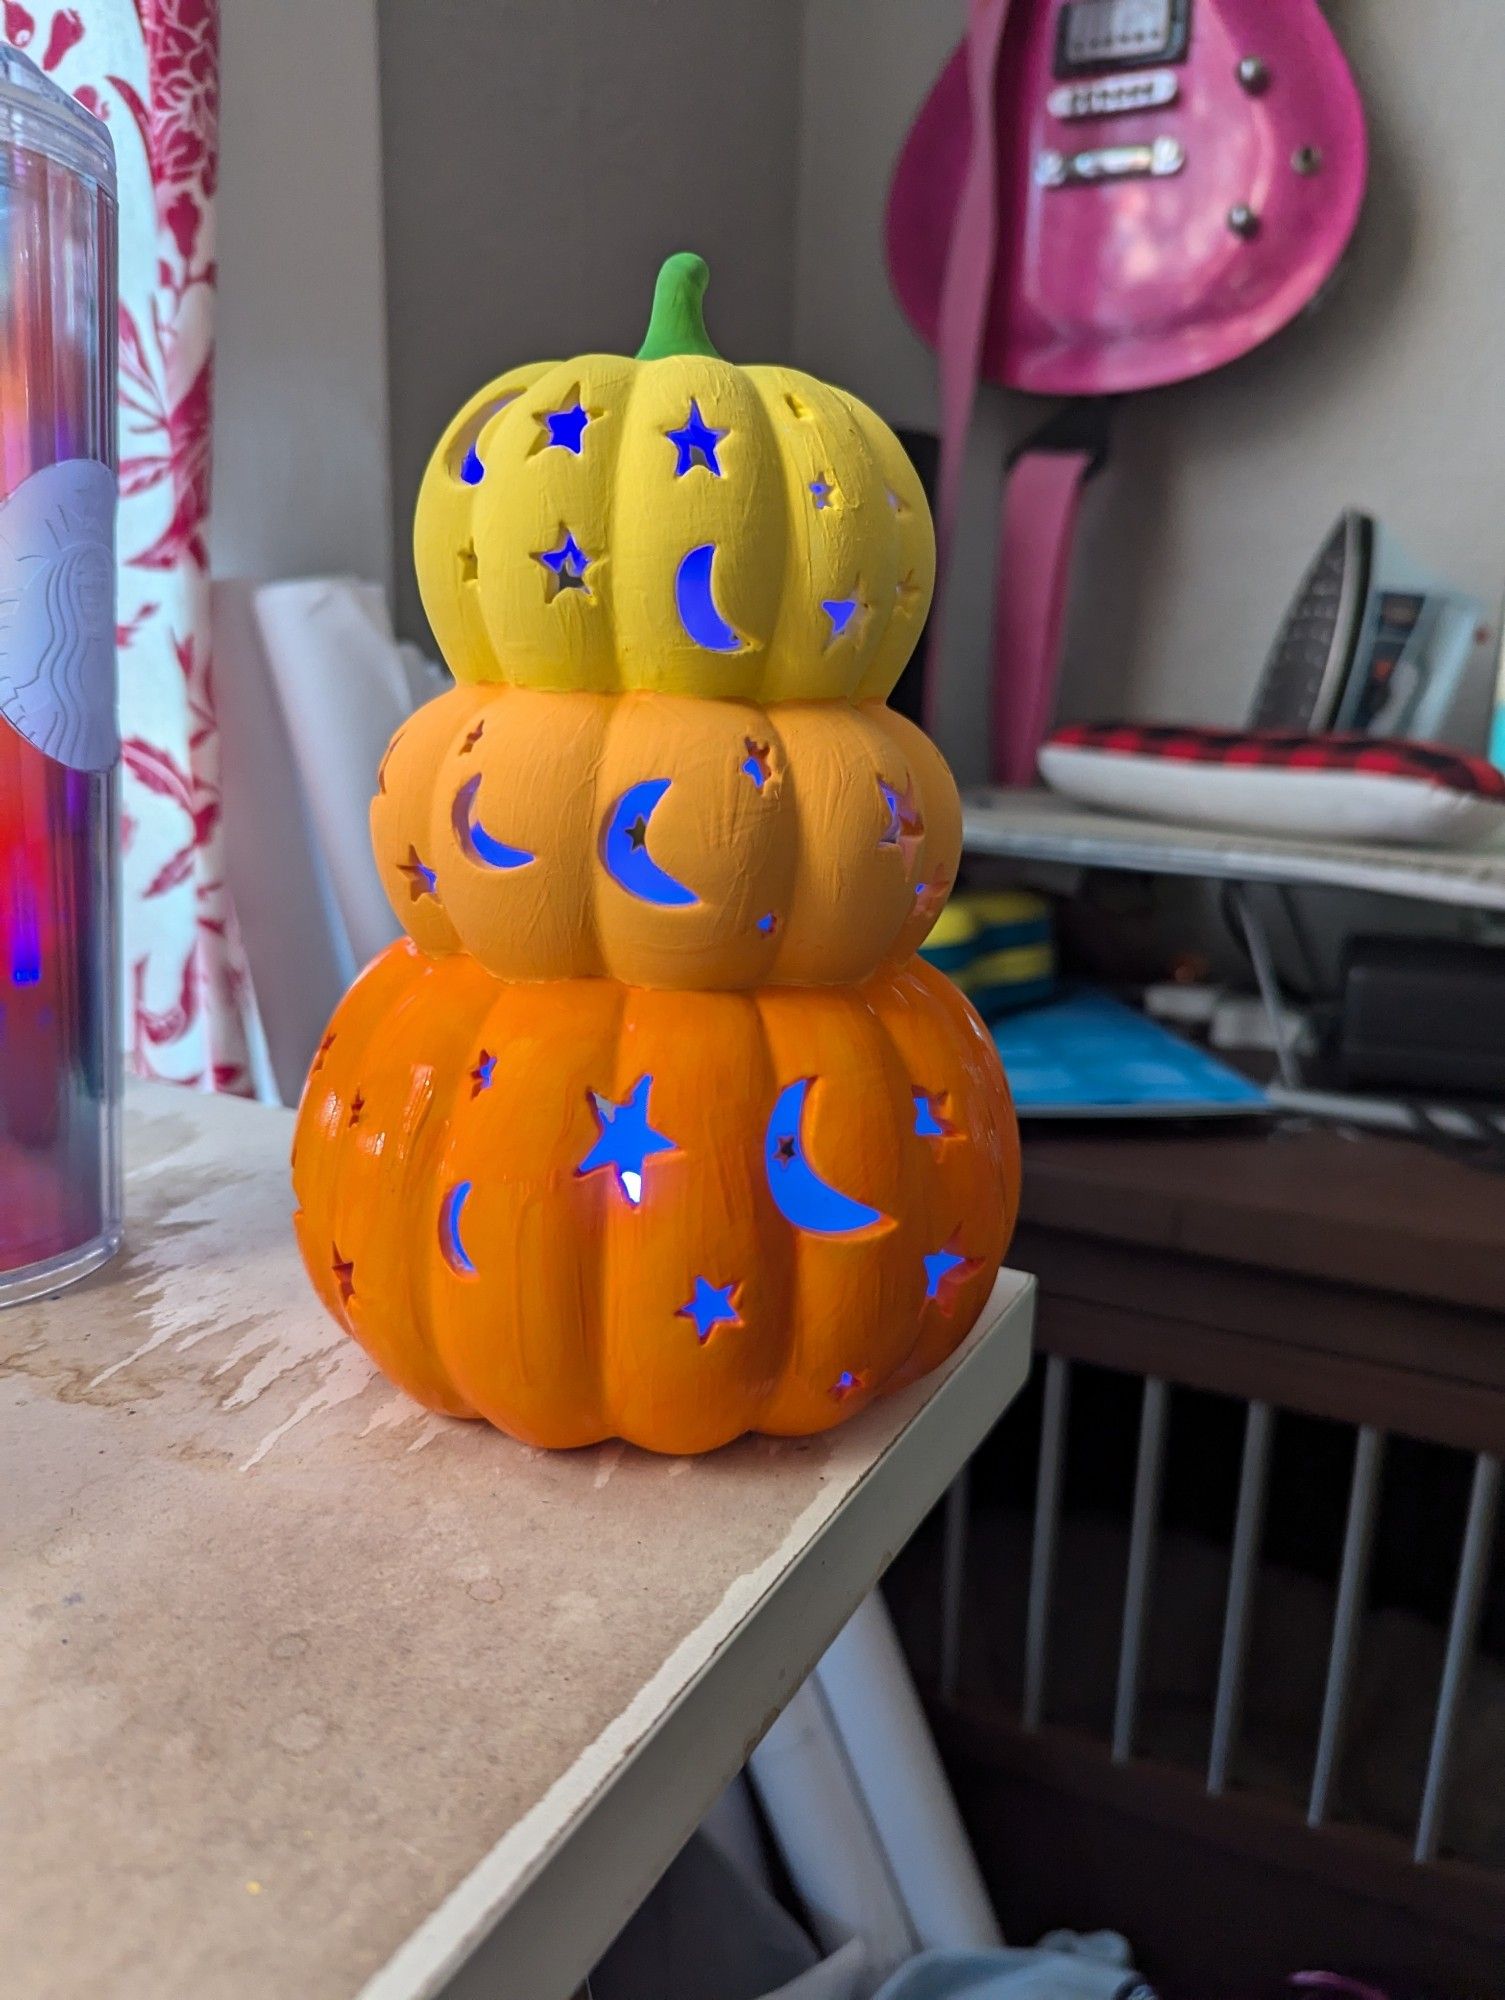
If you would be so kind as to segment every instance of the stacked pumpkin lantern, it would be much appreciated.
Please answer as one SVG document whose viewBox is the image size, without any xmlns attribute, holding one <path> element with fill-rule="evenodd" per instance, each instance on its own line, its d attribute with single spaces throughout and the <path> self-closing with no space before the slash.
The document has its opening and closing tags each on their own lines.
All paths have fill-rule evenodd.
<svg viewBox="0 0 1505 2000">
<path fill-rule="evenodd" d="M 953 882 L 961 832 L 956 788 L 929 740 L 883 705 L 917 638 L 933 586 L 934 542 L 920 484 L 892 432 L 855 399 L 792 370 L 734 367 L 715 354 L 700 318 L 705 265 L 681 254 L 661 272 L 648 337 L 637 359 L 592 355 L 504 374 L 462 409 L 431 460 L 417 504 L 416 559 L 426 610 L 458 685 L 407 722 L 384 758 L 371 820 L 378 863 L 406 936 L 370 967 L 342 1002 L 312 1066 L 293 1151 L 299 1244 L 322 1299 L 392 1379 L 433 1409 L 488 1419 L 532 1444 L 569 1447 L 616 1435 L 665 1452 L 705 1451 L 749 1430 L 798 1435 L 824 1430 L 947 1356 L 982 1310 L 1013 1224 L 1018 1150 L 1006 1083 L 987 1032 L 952 985 L 913 956 Z"/>
</svg>

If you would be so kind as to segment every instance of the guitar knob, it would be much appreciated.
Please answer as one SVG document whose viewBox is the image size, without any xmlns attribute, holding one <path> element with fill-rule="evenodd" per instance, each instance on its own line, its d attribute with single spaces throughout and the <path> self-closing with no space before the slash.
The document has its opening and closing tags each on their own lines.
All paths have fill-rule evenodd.
<svg viewBox="0 0 1505 2000">
<path fill-rule="evenodd" d="M 1244 203 L 1238 203 L 1231 207 L 1227 214 L 1227 225 L 1234 234 L 1244 240 L 1251 240 L 1259 231 L 1259 217 L 1252 207 Z"/>
<path fill-rule="evenodd" d="M 1258 95 L 1264 92 L 1270 81 L 1269 67 L 1263 59 L 1256 56 L 1247 56 L 1238 61 L 1235 74 L 1240 85 L 1249 95 Z"/>
</svg>

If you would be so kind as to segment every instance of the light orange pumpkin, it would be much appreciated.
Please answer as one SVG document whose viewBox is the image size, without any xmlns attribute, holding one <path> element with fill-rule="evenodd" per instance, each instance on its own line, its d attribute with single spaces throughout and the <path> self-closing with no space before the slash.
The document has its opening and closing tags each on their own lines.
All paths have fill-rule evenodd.
<svg viewBox="0 0 1505 2000">
<path fill-rule="evenodd" d="M 433 959 L 404 939 L 375 962 L 340 1003 L 310 1077 L 298 1121 L 294 1160 L 299 1245 L 322 1299 L 394 1381 L 435 1410 L 483 1417 L 532 1444 L 573 1447 L 616 1435 L 665 1453 L 708 1450 L 748 1430 L 803 1435 L 833 1427 L 875 1395 L 932 1368 L 964 1338 L 987 1297 L 1012 1226 L 1018 1183 L 1017 1141 L 1005 1082 L 988 1034 L 954 986 L 917 960 L 850 988 L 685 994 L 625 987 L 611 980 L 499 983 L 465 954 Z"/>
<path fill-rule="evenodd" d="M 747 702 L 637 693 L 614 697 L 486 685 L 456 688 L 426 706 L 393 738 L 371 815 L 375 854 L 391 902 L 406 931 L 430 953 L 466 950 L 500 978 L 535 979 L 606 975 L 631 984 L 721 989 L 858 980 L 920 945 L 954 880 L 960 844 L 960 801 L 942 757 L 920 730 L 879 703 L 791 702 L 764 708 Z"/>
</svg>

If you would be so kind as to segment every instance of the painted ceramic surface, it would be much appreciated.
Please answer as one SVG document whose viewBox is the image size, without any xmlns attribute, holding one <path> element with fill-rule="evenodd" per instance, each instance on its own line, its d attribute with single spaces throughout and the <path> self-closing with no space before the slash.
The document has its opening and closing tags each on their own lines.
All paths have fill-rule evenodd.
<svg viewBox="0 0 1505 2000">
<path fill-rule="evenodd" d="M 664 695 L 593 696 L 494 686 L 456 689 L 422 709 L 397 736 L 384 762 L 372 814 L 373 840 L 384 883 L 403 928 L 430 953 L 465 949 L 501 978 L 536 979 L 606 974 L 633 984 L 711 989 L 856 980 L 918 948 L 954 881 L 960 843 L 960 801 L 943 759 L 919 729 L 881 704 L 709 702 Z"/>
<path fill-rule="evenodd" d="M 415 560 L 425 608 L 455 677 L 557 689 L 642 690 L 760 700 L 887 696 L 912 652 L 928 609 L 934 577 L 934 539 L 921 483 L 890 428 L 853 397 L 791 369 L 734 366 L 708 350 L 641 359 L 596 354 L 519 368 L 493 381 L 465 406 L 441 439 L 422 482 L 415 521 Z M 699 324 L 698 290 L 688 307 L 683 289 L 676 304 Z"/>
<path fill-rule="evenodd" d="M 464 954 L 435 961 L 404 939 L 371 966 L 337 1010 L 304 1094 L 293 1155 L 300 1247 L 323 1301 L 397 1384 L 435 1410 L 484 1417 L 531 1444 L 572 1447 L 615 1435 L 665 1453 L 708 1450 L 749 1429 L 801 1435 L 832 1428 L 875 1395 L 930 1369 L 961 1341 L 987 1298 L 1014 1220 L 1018 1183 L 1016 1134 L 1006 1086 L 986 1029 L 945 977 L 916 961 L 855 987 L 695 995 L 627 988 L 612 980 L 500 983 Z"/>
</svg>

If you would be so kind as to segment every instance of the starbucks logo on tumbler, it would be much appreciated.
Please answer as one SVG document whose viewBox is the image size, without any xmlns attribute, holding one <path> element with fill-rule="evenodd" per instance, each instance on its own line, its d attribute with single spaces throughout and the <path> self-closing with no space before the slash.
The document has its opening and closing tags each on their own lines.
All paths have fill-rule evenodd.
<svg viewBox="0 0 1505 2000">
<path fill-rule="evenodd" d="M 106 770 L 119 755 L 116 713 L 114 524 L 117 485 L 110 469 L 95 460 L 67 460 L 33 473 L 0 506 L 0 716 L 47 755 L 77 770 Z"/>
</svg>

